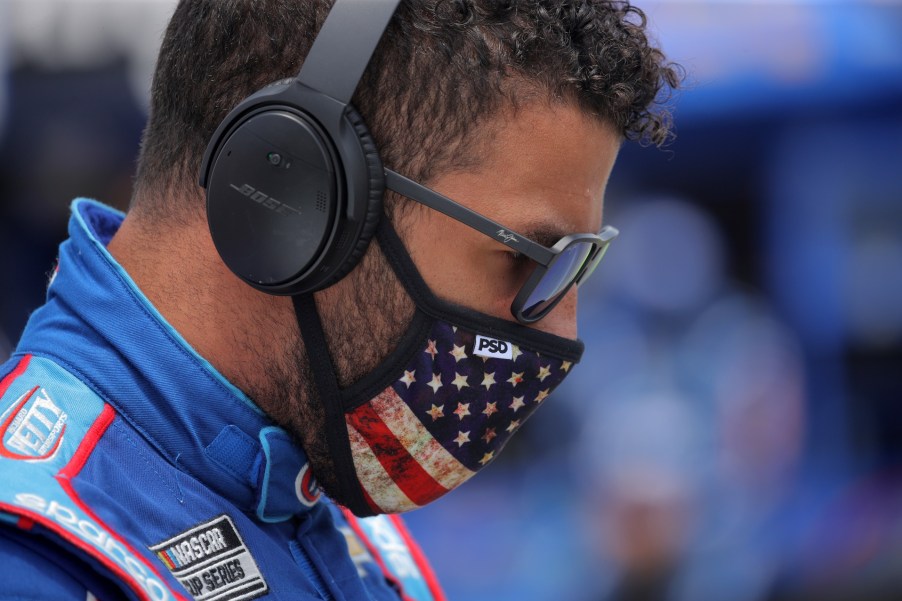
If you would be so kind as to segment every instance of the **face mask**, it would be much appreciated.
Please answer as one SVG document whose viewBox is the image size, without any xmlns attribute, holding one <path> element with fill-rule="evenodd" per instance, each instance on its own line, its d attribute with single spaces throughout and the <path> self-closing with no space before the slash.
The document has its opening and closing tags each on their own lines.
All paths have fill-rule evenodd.
<svg viewBox="0 0 902 601">
<path fill-rule="evenodd" d="M 408 511 L 429 503 L 463 483 L 492 461 L 514 433 L 560 383 L 583 353 L 583 344 L 441 301 L 429 291 L 388 219 L 383 219 L 376 234 L 382 251 L 417 307 L 411 325 L 394 352 L 363 380 L 344 390 L 339 390 L 334 368 L 327 352 L 308 353 L 326 415 L 327 438 L 344 500 L 352 500 L 347 507 L 358 516 Z M 320 321 L 312 295 L 295 297 L 295 309 L 307 349 L 327 349 Z"/>
</svg>

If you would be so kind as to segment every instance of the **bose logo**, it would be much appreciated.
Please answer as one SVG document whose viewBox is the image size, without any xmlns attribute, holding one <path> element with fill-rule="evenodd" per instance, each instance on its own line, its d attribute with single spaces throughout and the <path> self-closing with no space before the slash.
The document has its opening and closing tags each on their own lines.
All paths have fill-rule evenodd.
<svg viewBox="0 0 902 601">
<path fill-rule="evenodd" d="M 512 359 L 513 355 L 513 349 L 512 344 L 504 341 L 485 337 L 481 335 L 477 335 L 474 344 L 474 354 L 485 357 L 507 359 Z"/>
<path fill-rule="evenodd" d="M 246 197 L 266 208 L 272 210 L 281 215 L 300 215 L 300 211 L 292 207 L 277 200 L 247 184 L 240 187 L 230 183 L 230 187 Z"/>
</svg>

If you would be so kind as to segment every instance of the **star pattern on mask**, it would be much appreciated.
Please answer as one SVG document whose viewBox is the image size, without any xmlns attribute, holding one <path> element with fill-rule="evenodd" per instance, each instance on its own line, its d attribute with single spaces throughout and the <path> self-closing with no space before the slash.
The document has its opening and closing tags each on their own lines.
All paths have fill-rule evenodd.
<svg viewBox="0 0 902 601">
<path fill-rule="evenodd" d="M 441 378 L 441 374 L 433 374 L 431 381 L 426 385 L 431 388 L 432 388 L 433 392 L 437 393 L 442 386 Z"/>
<path fill-rule="evenodd" d="M 410 384 L 416 381 L 415 376 L 413 371 L 405 371 L 403 377 L 399 381 L 405 384 L 409 388 Z"/>
<path fill-rule="evenodd" d="M 479 356 L 475 353 L 477 333 L 462 327 L 456 330 L 449 324 L 437 320 L 430 332 L 424 336 L 423 349 L 401 372 L 401 377 L 392 384 L 392 388 L 409 410 L 405 417 L 398 411 L 396 419 L 418 420 L 417 428 L 423 427 L 422 435 L 430 436 L 458 462 L 468 470 L 475 471 L 496 457 L 509 438 L 538 408 L 564 377 L 571 365 L 559 358 L 534 352 L 509 341 L 511 358 Z M 395 415 L 382 413 L 382 417 L 391 432 L 400 432 L 409 427 L 394 423 Z M 410 449 L 415 458 L 423 454 L 418 445 Z"/>
<path fill-rule="evenodd" d="M 481 385 L 487 389 L 491 388 L 492 385 L 496 384 L 494 377 L 494 373 L 490 373 L 486 372 L 484 375 Z"/>
<path fill-rule="evenodd" d="M 467 382 L 467 378 L 464 374 L 456 373 L 455 377 L 451 384 L 455 386 L 460 390 L 470 385 Z"/>
<path fill-rule="evenodd" d="M 524 396 L 520 396 L 518 397 L 514 397 L 510 405 L 511 409 L 515 412 L 519 409 L 525 406 L 524 400 Z"/>
<path fill-rule="evenodd" d="M 545 379 L 551 375 L 551 371 L 549 366 L 542 366 L 539 370 L 537 377 L 543 383 Z"/>
<path fill-rule="evenodd" d="M 454 345 L 453 349 L 449 352 L 456 360 L 458 362 L 468 357 L 463 346 Z"/>
<path fill-rule="evenodd" d="M 520 372 L 516 373 L 513 373 L 510 378 L 507 379 L 507 382 L 515 386 L 523 381 L 524 372 Z"/>
<path fill-rule="evenodd" d="M 453 413 L 458 416 L 459 419 L 463 420 L 464 417 L 470 415 L 469 407 L 471 403 L 464 404 L 459 402 L 457 407 Z"/>
</svg>

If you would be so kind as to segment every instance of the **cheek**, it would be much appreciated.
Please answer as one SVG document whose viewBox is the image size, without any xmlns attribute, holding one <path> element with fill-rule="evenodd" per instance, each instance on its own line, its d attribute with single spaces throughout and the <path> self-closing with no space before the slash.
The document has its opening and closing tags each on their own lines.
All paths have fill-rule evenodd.
<svg viewBox="0 0 902 601">
<path fill-rule="evenodd" d="M 517 290 L 513 289 L 509 282 L 503 282 L 498 270 L 502 259 L 485 250 L 483 239 L 472 239 L 481 235 L 440 215 L 422 221 L 408 230 L 405 241 L 417 268 L 433 294 L 441 299 L 481 312 L 510 320 L 510 305 Z M 491 261 L 497 261 L 499 265 L 493 265 Z"/>
<path fill-rule="evenodd" d="M 551 312 L 538 322 L 532 325 L 535 329 L 568 339 L 575 339 L 578 337 L 577 318 L 577 290 L 574 286 L 567 294 L 557 305 Z"/>
</svg>

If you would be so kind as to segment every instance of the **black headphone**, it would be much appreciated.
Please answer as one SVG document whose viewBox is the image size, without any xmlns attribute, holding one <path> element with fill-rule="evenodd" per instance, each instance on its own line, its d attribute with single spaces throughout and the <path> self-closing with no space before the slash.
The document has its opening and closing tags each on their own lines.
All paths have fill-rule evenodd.
<svg viewBox="0 0 902 601">
<path fill-rule="evenodd" d="M 383 212 L 384 174 L 379 152 L 360 115 L 349 103 L 356 87 L 400 0 L 336 0 L 296 77 L 272 84 L 243 100 L 218 126 L 203 156 L 199 184 L 207 190 L 207 217 L 214 243 L 225 264 L 249 285 L 273 295 L 292 295 L 312 292 L 333 284 L 351 271 L 365 252 Z"/>
</svg>

